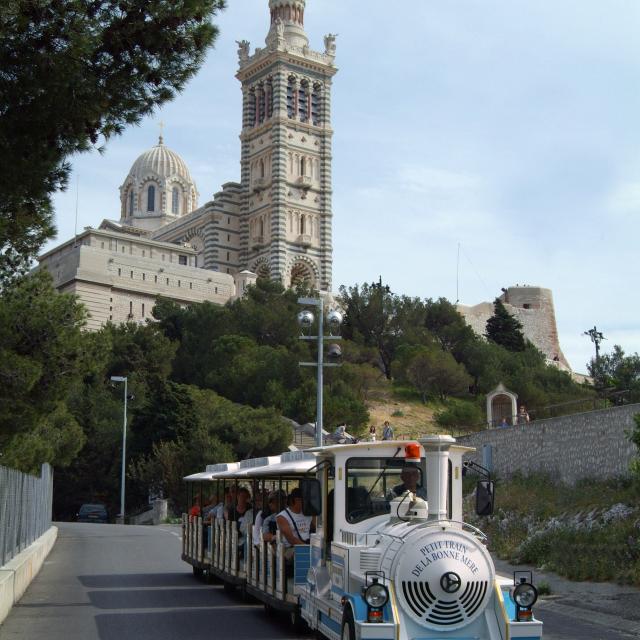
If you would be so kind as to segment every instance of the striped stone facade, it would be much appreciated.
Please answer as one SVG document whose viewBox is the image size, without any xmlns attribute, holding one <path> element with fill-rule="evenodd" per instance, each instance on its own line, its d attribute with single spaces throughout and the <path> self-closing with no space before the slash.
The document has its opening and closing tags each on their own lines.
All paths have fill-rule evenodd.
<svg viewBox="0 0 640 640">
<path fill-rule="evenodd" d="M 326 35 L 324 52 L 311 51 L 304 27 L 305 0 L 269 0 L 271 23 L 264 48 L 256 48 L 252 55 L 248 41 L 239 42 L 239 69 L 236 76 L 242 84 L 241 182 L 229 182 L 204 205 L 197 206 L 198 192 L 184 160 L 160 141 L 135 161 L 121 188 L 120 221 L 104 220 L 98 230 L 91 229 L 42 256 L 40 266 L 50 271 L 59 290 L 76 293 L 90 311 L 89 328 L 96 329 L 106 322 L 147 321 L 158 294 L 184 304 L 208 300 L 221 303 L 241 294 L 260 275 L 278 280 L 288 287 L 302 281 L 319 290 L 332 291 L 332 166 L 331 81 L 335 72 L 335 35 Z"/>
<path fill-rule="evenodd" d="M 237 74 L 243 89 L 243 129 L 241 135 L 242 198 L 241 209 L 240 253 L 244 268 L 280 280 L 287 286 L 303 280 L 321 290 L 330 291 L 332 283 L 332 207 L 331 170 L 332 155 L 331 100 L 331 79 L 337 70 L 334 65 L 335 49 L 333 36 L 326 36 L 324 54 L 311 50 L 303 28 L 304 2 L 298 2 L 295 15 L 284 12 L 277 0 L 271 0 L 272 24 L 266 41 L 267 47 L 249 54 L 249 43 L 241 42 L 239 52 L 240 68 Z"/>
<path fill-rule="evenodd" d="M 267 48 L 256 49 L 251 56 L 248 41 L 239 42 L 239 70 L 236 76 L 242 84 L 241 183 L 226 183 L 213 200 L 191 213 L 167 224 L 151 235 L 156 240 L 189 244 L 203 256 L 198 266 L 232 275 L 247 271 L 279 280 L 287 287 L 302 279 L 319 290 L 330 291 L 332 283 L 332 175 L 331 80 L 335 72 L 335 37 L 330 35 L 325 38 L 325 52 L 321 53 L 310 50 L 303 24 L 305 1 L 297 0 L 295 18 L 285 10 L 289 5 L 270 0 L 272 24 L 266 39 Z M 303 108 L 301 91 L 305 92 L 306 113 Z"/>
</svg>

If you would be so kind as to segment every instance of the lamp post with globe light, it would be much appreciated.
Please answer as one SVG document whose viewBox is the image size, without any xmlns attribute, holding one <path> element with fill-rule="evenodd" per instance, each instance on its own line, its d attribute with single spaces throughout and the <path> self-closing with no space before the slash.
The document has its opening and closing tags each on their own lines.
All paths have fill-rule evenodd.
<svg viewBox="0 0 640 640">
<path fill-rule="evenodd" d="M 336 344 L 330 344 L 327 356 L 332 361 L 324 362 L 324 301 L 320 298 L 299 298 L 298 303 L 305 306 L 312 306 L 317 308 L 317 335 L 300 335 L 301 340 L 317 341 L 317 362 L 300 362 L 299 366 L 317 367 L 317 400 L 316 423 L 316 446 L 323 446 L 323 368 L 328 367 L 334 367 L 341 366 L 340 360 L 342 353 L 340 346 Z M 342 340 L 341 336 L 332 334 L 342 325 L 342 314 L 336 310 L 331 310 L 327 315 L 326 320 L 329 327 L 329 339 L 334 340 Z M 298 322 L 303 330 L 310 330 L 315 322 L 314 314 L 307 309 L 298 313 Z"/>
<path fill-rule="evenodd" d="M 128 381 L 127 377 L 119 376 L 111 376 L 111 382 L 124 382 L 124 407 L 123 430 L 122 453 L 121 478 L 120 514 L 118 515 L 123 525 L 125 522 L 125 475 L 126 453 L 127 412 L 127 405 L 128 393 L 127 389 Z"/>
</svg>

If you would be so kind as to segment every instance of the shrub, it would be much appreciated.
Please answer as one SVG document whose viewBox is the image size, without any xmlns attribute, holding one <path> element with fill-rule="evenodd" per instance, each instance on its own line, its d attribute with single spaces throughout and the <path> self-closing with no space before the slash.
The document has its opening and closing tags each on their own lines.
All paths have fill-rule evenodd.
<svg viewBox="0 0 640 640">
<path fill-rule="evenodd" d="M 483 423 L 483 414 L 479 407 L 473 402 L 458 400 L 451 400 L 448 404 L 447 408 L 436 413 L 435 419 L 437 424 L 442 427 L 474 427 Z"/>
</svg>

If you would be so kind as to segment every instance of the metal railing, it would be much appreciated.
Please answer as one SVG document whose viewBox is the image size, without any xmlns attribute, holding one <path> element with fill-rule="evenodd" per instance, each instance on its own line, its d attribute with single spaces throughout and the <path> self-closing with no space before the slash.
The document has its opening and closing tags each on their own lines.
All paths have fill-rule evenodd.
<svg viewBox="0 0 640 640">
<path fill-rule="evenodd" d="M 41 536 L 50 528 L 52 516 L 53 471 L 48 464 L 43 464 L 40 477 L 22 473 L 16 470 L 0 466 L 0 567 L 7 563 Z"/>
</svg>

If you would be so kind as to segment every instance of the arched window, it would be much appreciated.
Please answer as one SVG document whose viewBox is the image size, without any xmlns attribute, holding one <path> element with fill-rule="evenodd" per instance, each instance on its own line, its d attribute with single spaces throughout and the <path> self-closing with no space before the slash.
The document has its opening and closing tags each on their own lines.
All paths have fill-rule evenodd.
<svg viewBox="0 0 640 640">
<path fill-rule="evenodd" d="M 129 215 L 133 216 L 134 210 L 134 193 L 132 188 L 129 193 Z"/>
<path fill-rule="evenodd" d="M 147 212 L 155 212 L 155 186 L 149 185 L 147 193 Z"/>
<path fill-rule="evenodd" d="M 176 215 L 180 214 L 179 213 L 179 191 L 178 187 L 173 187 L 172 192 L 172 213 Z"/>
<path fill-rule="evenodd" d="M 312 124 L 319 125 L 320 121 L 320 89 L 319 85 L 313 85 L 313 91 L 311 97 L 311 116 Z"/>
<path fill-rule="evenodd" d="M 265 164 L 263 159 L 261 159 L 260 162 L 260 177 L 263 178 L 265 177 Z"/>
<path fill-rule="evenodd" d="M 314 278 L 313 274 L 308 266 L 303 263 L 297 262 L 293 267 L 291 271 L 291 287 L 304 286 L 308 286 L 313 284 Z"/>
<path fill-rule="evenodd" d="M 306 174 L 306 162 L 305 157 L 301 157 L 300 162 L 300 176 L 305 176 Z"/>
<path fill-rule="evenodd" d="M 259 234 L 261 237 L 264 236 L 264 219 L 262 218 L 260 219 L 259 228 L 260 232 Z"/>
<path fill-rule="evenodd" d="M 258 102 L 258 123 L 264 122 L 266 114 L 266 102 L 267 98 L 266 91 L 266 85 L 259 85 L 257 90 Z"/>
<path fill-rule="evenodd" d="M 266 84 L 266 91 L 267 113 L 267 118 L 271 118 L 273 115 L 274 98 L 273 97 L 273 83 L 271 77 Z"/>
<path fill-rule="evenodd" d="M 298 93 L 298 116 L 300 121 L 305 122 L 309 119 L 308 106 L 308 83 L 305 81 L 300 83 Z"/>
<path fill-rule="evenodd" d="M 290 77 L 288 81 L 287 92 L 287 113 L 289 118 L 295 118 L 296 112 L 296 102 L 295 85 L 295 81 L 293 77 Z"/>
<path fill-rule="evenodd" d="M 305 234 L 306 224 L 306 217 L 305 215 L 301 215 L 300 220 L 300 234 L 303 235 Z"/>
</svg>

